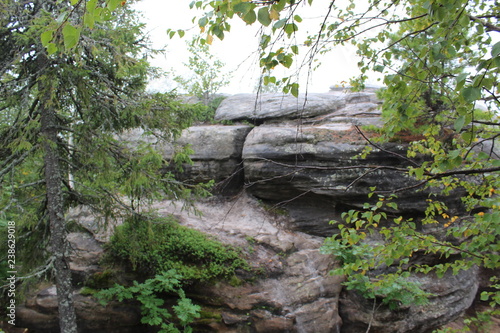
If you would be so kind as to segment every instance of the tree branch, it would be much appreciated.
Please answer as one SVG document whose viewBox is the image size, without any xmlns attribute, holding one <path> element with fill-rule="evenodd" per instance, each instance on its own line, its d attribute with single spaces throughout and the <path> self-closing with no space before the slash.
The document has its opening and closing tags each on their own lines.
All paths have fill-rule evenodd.
<svg viewBox="0 0 500 333">
<path fill-rule="evenodd" d="M 491 31 L 500 32 L 500 27 L 486 21 L 481 19 L 481 18 L 471 15 L 469 15 L 469 18 L 473 21 L 477 22 L 481 24 L 487 28 L 487 31 Z"/>
<path fill-rule="evenodd" d="M 382 151 L 395 156 L 404 160 L 414 165 L 415 166 L 420 167 L 420 165 L 414 161 L 400 154 L 390 151 L 387 150 L 378 145 L 374 144 L 360 129 L 359 126 L 355 125 L 354 126 L 359 134 L 372 146 Z"/>
</svg>

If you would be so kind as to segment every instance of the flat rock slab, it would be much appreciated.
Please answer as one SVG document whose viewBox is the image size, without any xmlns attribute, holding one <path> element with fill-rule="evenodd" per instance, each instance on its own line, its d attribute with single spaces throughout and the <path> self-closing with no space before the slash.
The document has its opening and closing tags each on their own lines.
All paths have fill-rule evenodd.
<svg viewBox="0 0 500 333">
<path fill-rule="evenodd" d="M 283 120 L 318 118 L 320 121 L 323 116 L 329 119 L 336 117 L 349 117 L 368 116 L 375 117 L 380 115 L 380 111 L 377 106 L 381 105 L 374 92 L 359 92 L 340 91 L 328 93 L 318 93 L 302 94 L 297 98 L 290 95 L 276 94 L 239 94 L 228 97 L 221 104 L 216 113 L 215 120 L 250 120 L 257 121 L 276 120 L 285 121 Z"/>
<path fill-rule="evenodd" d="M 259 197 L 267 199 L 286 200 L 293 197 L 289 195 L 310 192 L 328 197 L 352 199 L 361 195 L 365 198 L 370 191 L 368 187 L 375 186 L 383 190 L 390 190 L 411 185 L 411 179 L 404 175 L 385 168 L 367 173 L 373 165 L 392 167 L 401 166 L 405 159 L 376 150 L 364 160 L 353 159 L 366 148 L 367 143 L 351 124 L 340 123 L 312 126 L 273 126 L 269 125 L 256 127 L 248 134 L 243 150 L 243 157 L 245 169 L 245 177 L 250 191 Z M 404 148 L 393 143 L 385 148 L 404 155 Z"/>
<path fill-rule="evenodd" d="M 173 161 L 175 154 L 185 148 L 189 148 L 193 152 L 189 155 L 192 163 L 183 163 L 181 171 L 174 167 L 175 162 L 165 167 L 166 171 L 173 172 L 179 180 L 195 183 L 206 182 L 214 179 L 217 184 L 216 191 L 226 194 L 231 194 L 238 190 L 243 185 L 242 178 L 241 155 L 245 139 L 252 126 L 244 125 L 223 126 L 219 125 L 191 126 L 184 130 L 179 138 L 172 142 L 159 141 L 154 135 L 145 135 L 141 129 L 134 129 L 120 134 L 119 139 L 127 143 L 128 148 L 133 149 L 141 144 L 150 144 L 163 156 L 166 161 Z"/>
<path fill-rule="evenodd" d="M 238 94 L 227 98 L 221 104 L 216 113 L 215 120 L 266 120 L 280 118 L 292 119 L 312 117 L 324 114 L 329 114 L 345 106 L 346 101 L 343 96 L 334 94 L 316 94 L 300 95 L 298 99 L 290 95 L 276 94 L 263 94 L 259 95 L 253 94 Z"/>
</svg>

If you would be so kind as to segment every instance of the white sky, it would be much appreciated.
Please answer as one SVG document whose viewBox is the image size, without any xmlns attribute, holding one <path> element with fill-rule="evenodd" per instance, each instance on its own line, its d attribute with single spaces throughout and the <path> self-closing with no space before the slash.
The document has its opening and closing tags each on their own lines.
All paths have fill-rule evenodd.
<svg viewBox="0 0 500 333">
<path fill-rule="evenodd" d="M 176 75 L 186 74 L 187 70 L 183 63 L 187 62 L 189 55 L 186 45 L 193 35 L 199 33 L 199 28 L 191 20 L 198 12 L 189 8 L 190 0 L 141 0 L 134 7 L 142 12 L 154 47 L 159 48 L 165 47 L 166 53 L 155 58 L 152 64 L 166 71 L 174 69 Z M 229 87 L 222 88 L 220 92 L 233 94 L 254 91 L 260 71 L 256 62 L 256 56 L 251 56 L 258 48 L 258 23 L 248 27 L 242 20 L 235 16 L 231 23 L 231 32 L 225 34 L 225 39 L 221 41 L 215 38 L 210 50 L 218 58 L 225 63 L 228 71 L 235 71 Z M 320 59 L 322 63 L 321 67 L 315 71 L 308 87 L 308 92 L 327 92 L 330 86 L 346 81 L 357 74 L 357 60 L 354 49 L 350 47 L 339 47 Z M 298 43 L 302 43 L 308 33 L 312 34 L 316 32 L 321 22 L 320 16 L 325 13 L 330 0 L 315 0 L 312 8 L 308 6 L 301 8 L 300 16 L 305 20 L 299 25 Z M 164 79 L 151 83 L 151 89 L 164 91 L 175 88 L 175 82 L 167 75 Z M 175 30 L 180 29 L 189 30 L 182 39 L 177 36 L 170 40 L 165 31 L 170 28 Z M 307 77 L 307 69 L 303 69 L 298 76 L 301 84 L 301 91 L 304 91 Z M 297 60 L 292 67 L 296 71 L 298 63 Z M 304 54 L 308 49 L 304 48 L 300 54 Z M 283 76 L 276 72 L 277 77 Z"/>
</svg>

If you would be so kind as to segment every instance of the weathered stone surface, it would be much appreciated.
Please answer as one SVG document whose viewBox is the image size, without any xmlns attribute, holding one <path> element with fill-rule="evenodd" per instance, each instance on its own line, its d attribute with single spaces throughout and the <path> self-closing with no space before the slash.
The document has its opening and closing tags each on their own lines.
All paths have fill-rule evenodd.
<svg viewBox="0 0 500 333">
<path fill-rule="evenodd" d="M 342 277 L 329 275 L 328 272 L 335 267 L 335 262 L 331 257 L 318 252 L 322 242 L 320 238 L 297 232 L 288 231 L 286 227 L 287 220 L 285 216 L 274 216 L 270 214 L 251 197 L 243 194 L 232 202 L 212 202 L 198 203 L 196 208 L 203 212 L 202 217 L 185 214 L 177 207 L 163 204 L 156 207 L 163 214 L 173 214 L 181 219 L 182 223 L 216 236 L 219 240 L 241 246 L 248 252 L 250 265 L 262 272 L 262 276 L 251 283 L 245 283 L 240 286 L 232 286 L 226 283 L 219 283 L 214 286 L 195 286 L 189 291 L 196 295 L 203 295 L 204 301 L 210 300 L 208 306 L 225 308 L 226 327 L 222 329 L 219 323 L 217 331 L 223 332 L 233 326 L 236 332 L 245 332 L 245 327 L 251 326 L 257 332 L 333 332 L 341 323 L 337 310 L 338 298 L 341 288 Z M 228 313 L 249 313 L 249 318 L 229 317 Z"/>
<path fill-rule="evenodd" d="M 179 138 L 173 143 L 160 142 L 153 136 L 144 135 L 142 131 L 138 129 L 131 130 L 123 133 L 119 136 L 121 140 L 128 142 L 130 147 L 134 147 L 142 143 L 149 143 L 162 154 L 167 161 L 171 160 L 175 153 L 188 145 L 193 152 L 190 156 L 192 164 L 183 164 L 181 173 L 172 167 L 166 169 L 174 172 L 179 180 L 196 183 L 214 180 L 218 183 L 218 189 L 223 193 L 231 193 L 242 187 L 242 176 L 241 155 L 244 139 L 252 127 L 245 125 L 224 126 L 218 125 L 208 125 L 206 126 L 194 126 L 184 130 Z"/>
<path fill-rule="evenodd" d="M 136 333 L 146 332 L 145 328 L 140 324 L 140 312 L 136 306 L 118 303 L 111 303 L 105 307 L 98 304 L 96 300 L 91 297 L 79 295 L 76 291 L 74 299 L 78 325 L 80 332 L 89 333 Z M 19 327 L 23 327 L 35 330 L 41 333 L 58 333 L 57 298 L 57 293 L 55 285 L 42 290 L 34 298 L 30 300 L 23 306 L 16 307 L 16 323 Z"/>
<path fill-rule="evenodd" d="M 292 232 L 286 229 L 287 217 L 272 215 L 252 197 L 243 194 L 231 201 L 216 199 L 197 203 L 196 208 L 203 216 L 194 214 L 182 209 L 182 204 L 168 201 L 157 203 L 154 208 L 162 215 L 175 215 L 182 224 L 205 232 L 225 243 L 241 246 L 257 275 L 252 277 L 241 271 L 241 284 L 236 286 L 224 281 L 214 284 L 203 284 L 192 286 L 187 291 L 191 298 L 206 309 L 220 313 L 220 319 L 204 319 L 194 325 L 200 331 L 211 328 L 219 332 L 324 332 L 334 331 L 342 324 L 338 312 L 338 301 L 341 288 L 342 277 L 329 275 L 329 271 L 335 267 L 335 262 L 330 256 L 320 254 L 321 238 L 298 232 Z M 93 298 L 79 294 L 76 287 L 75 292 L 75 304 L 80 328 L 85 332 L 140 332 L 146 328 L 137 328 L 140 321 L 137 306 L 115 304 L 105 307 L 99 306 Z M 20 323 L 25 327 L 42 329 L 44 333 L 57 331 L 57 304 L 55 288 L 51 287 L 40 292 L 19 309 Z M 101 243 L 93 241 L 88 233 L 70 233 L 69 238 L 74 246 L 71 267 L 79 272 L 85 271 L 85 262 L 89 261 L 88 271 L 94 271 L 96 259 L 102 254 Z M 79 210 L 77 215 L 88 225 L 90 210 Z M 248 277 L 252 281 L 245 282 Z"/>
<path fill-rule="evenodd" d="M 353 207 L 361 207 L 368 199 L 372 187 L 388 193 L 397 189 L 408 188 L 418 183 L 415 179 L 402 172 L 409 162 L 405 159 L 407 145 L 392 143 L 384 144 L 381 149 L 374 148 L 366 158 L 354 159 L 367 147 L 367 142 L 350 123 L 333 123 L 320 125 L 290 126 L 264 125 L 254 128 L 248 135 L 243 149 L 246 189 L 257 197 L 277 203 L 289 210 L 292 217 L 296 220 L 295 227 L 306 232 L 324 236 L 331 235 L 322 231 L 333 231 L 328 225 L 329 220 L 340 218 L 341 213 Z M 421 215 L 425 210 L 428 197 L 432 190 L 415 189 L 398 193 L 398 213 L 416 216 Z M 461 207 L 460 194 L 458 192 L 444 199 L 451 211 L 456 211 Z"/>
<path fill-rule="evenodd" d="M 230 194 L 242 188 L 243 182 L 243 168 L 241 162 L 241 153 L 246 136 L 252 127 L 245 125 L 235 125 L 233 126 L 201 126 L 191 127 L 183 132 L 182 136 L 177 140 L 176 145 L 181 146 L 189 146 L 195 152 L 189 156 L 194 164 L 183 164 L 183 173 L 177 173 L 178 178 L 193 182 L 206 182 L 214 179 L 217 184 L 217 188 L 220 192 Z M 164 150 L 164 156 L 168 156 L 168 150 Z"/>
<path fill-rule="evenodd" d="M 377 333 L 427 333 L 452 320 L 469 308 L 475 298 L 478 287 L 477 268 L 466 271 L 461 271 L 456 275 L 447 272 L 441 279 L 431 275 L 421 276 L 412 276 L 411 280 L 420 282 L 423 290 L 434 294 L 429 300 L 429 304 L 418 306 L 413 305 L 395 310 L 390 310 L 386 305 L 380 306 L 380 300 L 375 303 L 367 300 L 355 292 L 343 290 L 340 301 L 340 315 L 343 321 L 342 332 L 349 333 L 363 333 L 367 331 L 368 326 L 370 326 L 370 332 Z"/>
<path fill-rule="evenodd" d="M 78 232 L 73 232 L 67 236 L 71 249 L 73 250 L 70 257 L 70 268 L 72 272 L 72 278 L 74 283 L 82 283 L 91 275 L 101 270 L 99 265 L 99 261 L 103 252 L 102 246 L 90 233 Z"/>
<path fill-rule="evenodd" d="M 317 93 L 303 94 L 296 98 L 290 95 L 276 94 L 263 94 L 259 95 L 251 94 L 240 94 L 232 96 L 224 100 L 219 107 L 216 114 L 216 120 L 242 120 L 263 121 L 278 120 L 281 122 L 292 119 L 301 119 L 307 122 L 312 121 L 335 121 L 335 118 L 342 117 L 372 117 L 381 115 L 378 107 L 380 103 L 374 92 L 351 92 L 344 90 L 321 94 Z"/>
<path fill-rule="evenodd" d="M 213 315 L 196 323 L 194 331 L 243 332 L 366 332 L 369 325 L 372 333 L 426 332 L 453 319 L 469 306 L 476 293 L 478 281 L 476 270 L 462 271 L 456 276 L 446 274 L 443 278 L 412 275 L 410 279 L 419 281 L 425 289 L 435 294 L 427 306 L 411 306 L 392 311 L 385 307 L 369 301 L 352 291 L 341 291 L 343 278 L 327 274 L 336 266 L 334 258 L 319 253 L 324 238 L 337 232 L 336 226 L 328 223 L 332 219 L 340 220 L 341 213 L 365 203 L 371 187 L 388 191 L 413 185 L 415 181 L 394 169 L 406 167 L 405 145 L 392 143 L 375 150 L 365 159 L 352 159 L 368 145 L 353 125 L 376 125 L 380 123 L 378 101 L 374 92 L 351 93 L 344 89 L 325 94 L 309 94 L 306 103 L 303 95 L 298 99 L 276 95 L 239 95 L 228 98 L 217 112 L 218 119 L 236 120 L 247 119 L 263 125 L 253 128 L 245 125 L 225 126 L 197 126 L 186 130 L 174 144 L 158 144 L 154 136 L 145 136 L 138 130 L 121 135 L 131 148 L 143 142 L 152 143 L 168 161 L 179 147 L 191 145 L 193 166 L 186 165 L 179 178 L 186 181 L 236 180 L 228 186 L 234 190 L 241 187 L 245 175 L 245 190 L 231 199 L 214 198 L 195 204 L 201 216 L 184 211 L 182 204 L 169 201 L 159 202 L 153 207 L 159 214 L 176 216 L 182 224 L 210 234 L 222 242 L 242 247 L 256 275 L 241 271 L 237 283 L 223 282 L 191 286 L 188 292 L 190 297 Z M 101 243 L 109 240 L 110 228 L 103 229 L 88 209 L 76 208 L 67 215 L 70 220 L 77 221 L 91 233 L 72 233 L 68 237 L 74 248 L 70 264 L 76 282 L 81 282 L 100 269 Z M 114 304 L 104 308 L 99 306 L 89 297 L 80 295 L 75 287 L 77 312 L 82 332 L 141 332 L 137 307 Z M 57 331 L 55 290 L 48 288 L 17 309 L 20 322 L 43 333 Z M 418 219 L 423 213 L 428 191 L 399 192 L 399 212 Z M 450 212 L 460 208 L 460 193 L 445 199 Z M 434 226 L 423 226 L 422 231 L 435 234 Z M 441 258 L 422 258 L 430 266 Z M 494 147 L 477 147 L 490 152 Z M 292 122 L 296 118 L 301 118 L 300 124 Z M 383 166 L 372 171 L 372 165 Z"/>
<path fill-rule="evenodd" d="M 366 199 L 370 187 L 376 186 L 380 190 L 388 190 L 413 185 L 412 180 L 401 173 L 390 169 L 401 167 L 406 161 L 402 158 L 376 150 L 364 160 L 352 159 L 366 148 L 365 140 L 355 131 L 351 124 L 338 124 L 296 127 L 286 126 L 260 126 L 253 129 L 247 137 L 243 151 L 245 175 L 249 191 L 259 197 L 272 200 L 287 200 L 307 192 L 322 196 L 333 198 L 355 205 Z M 404 155 L 404 147 L 396 144 L 385 145 L 385 149 Z M 368 172 L 373 165 L 387 166 L 387 168 Z"/>
<path fill-rule="evenodd" d="M 345 106 L 346 101 L 343 97 L 336 94 L 316 94 L 300 95 L 298 99 L 290 95 L 276 94 L 262 94 L 258 96 L 254 94 L 238 94 L 227 98 L 223 101 L 217 110 L 215 120 L 258 120 L 306 118 L 331 113 Z"/>
<path fill-rule="evenodd" d="M 180 138 L 175 141 L 174 145 L 166 145 L 157 147 L 160 152 L 167 158 L 172 156 L 177 147 L 183 147 L 188 145 L 195 152 L 189 156 L 195 161 L 210 160 L 220 160 L 237 159 L 241 157 L 241 152 L 245 138 L 248 133 L 252 128 L 247 125 L 232 125 L 228 126 L 216 125 L 208 125 L 204 126 L 196 126 L 190 127 L 182 132 Z"/>
</svg>

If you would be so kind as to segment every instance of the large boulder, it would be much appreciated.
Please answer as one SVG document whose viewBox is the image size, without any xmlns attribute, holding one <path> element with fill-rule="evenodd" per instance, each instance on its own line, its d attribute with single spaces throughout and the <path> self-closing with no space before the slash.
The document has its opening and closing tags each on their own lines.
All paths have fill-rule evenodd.
<svg viewBox="0 0 500 333">
<path fill-rule="evenodd" d="M 259 198 L 272 201 L 288 209 L 297 222 L 296 227 L 305 232 L 326 236 L 331 235 L 332 227 L 328 227 L 328 221 L 340 217 L 341 213 L 353 207 L 362 207 L 364 203 L 369 201 L 368 196 L 373 186 L 379 191 L 391 191 L 414 186 L 418 182 L 402 171 L 409 163 L 405 156 L 406 145 L 393 143 L 383 145 L 380 149 L 376 148 L 364 159 L 355 159 L 368 145 L 366 139 L 349 123 L 332 123 L 320 125 L 290 126 L 264 125 L 256 127 L 248 134 L 243 150 L 246 186 L 248 191 Z M 419 215 L 425 211 L 426 202 L 431 190 L 418 190 L 399 192 L 397 213 Z M 451 196 L 446 198 L 449 210 L 458 210 L 461 204 L 459 196 Z"/>
<path fill-rule="evenodd" d="M 140 312 L 137 306 L 132 304 L 112 303 L 105 307 L 99 304 L 93 297 L 80 295 L 75 289 L 74 298 L 74 302 L 77 318 L 78 327 L 80 332 L 97 333 L 135 333 L 148 332 L 140 322 Z M 34 330 L 38 333 L 56 333 L 60 332 L 59 328 L 57 290 L 54 285 L 37 292 L 36 296 L 30 299 L 23 305 L 16 307 L 16 325 Z"/>
<path fill-rule="evenodd" d="M 194 183 L 205 182 L 212 180 L 216 181 L 216 188 L 220 193 L 227 194 L 233 194 L 242 188 L 243 182 L 243 169 L 241 157 L 242 150 L 245 139 L 251 128 L 249 125 L 234 125 L 230 126 L 214 125 L 208 126 L 195 126 L 184 130 L 180 138 L 172 145 L 164 145 L 159 148 L 165 157 L 172 156 L 176 150 L 182 147 L 189 147 L 193 152 L 190 156 L 192 163 L 184 163 L 182 167 L 182 172 L 174 171 L 178 179 Z"/>
<path fill-rule="evenodd" d="M 330 93 L 316 93 L 302 94 L 297 98 L 290 95 L 276 94 L 239 94 L 226 98 L 217 109 L 215 119 L 218 120 L 246 120 L 253 121 L 258 123 L 275 120 L 280 122 L 292 119 L 304 119 L 331 120 L 336 117 L 362 117 L 380 115 L 378 108 L 380 102 L 377 98 L 375 92 L 358 92 L 338 91 Z"/>
<path fill-rule="evenodd" d="M 363 333 L 368 331 L 374 333 L 427 333 L 449 322 L 460 315 L 472 305 L 478 289 L 478 270 L 474 268 L 466 271 L 461 271 L 454 275 L 449 270 L 441 279 L 434 275 L 414 275 L 409 279 L 419 283 L 422 289 L 433 294 L 429 299 L 429 303 L 424 305 L 403 306 L 392 310 L 386 305 L 382 305 L 380 299 L 374 300 L 367 300 L 356 292 L 351 290 L 344 290 L 341 295 L 340 304 L 340 312 L 343 322 L 341 333 Z"/>
<path fill-rule="evenodd" d="M 291 195 L 308 192 L 355 203 L 357 198 L 364 197 L 369 193 L 369 187 L 375 187 L 379 190 L 389 191 L 414 184 L 413 180 L 400 171 L 407 162 L 404 157 L 406 146 L 395 144 L 384 145 L 384 151 L 376 149 L 364 159 L 354 159 L 366 149 L 367 143 L 350 123 L 334 123 L 325 125 L 305 126 L 277 126 L 265 125 L 254 128 L 245 141 L 243 156 L 245 168 L 245 176 L 251 192 L 260 197 L 268 199 L 291 199 Z M 381 166 L 376 170 L 371 170 L 374 166 Z"/>
<path fill-rule="evenodd" d="M 342 322 L 338 314 L 338 300 L 343 277 L 330 275 L 329 272 L 337 266 L 333 257 L 319 253 L 323 239 L 300 232 L 292 232 L 287 228 L 288 216 L 271 213 L 267 207 L 252 197 L 243 193 L 231 201 L 211 200 L 197 203 L 196 207 L 203 215 L 197 216 L 186 213 L 174 205 L 160 204 L 155 207 L 162 214 L 172 214 L 178 217 L 184 225 L 197 229 L 212 235 L 221 241 L 239 246 L 247 253 L 249 263 L 259 275 L 238 286 L 225 282 L 220 282 L 215 285 L 202 285 L 194 286 L 188 291 L 204 300 L 206 306 L 221 315 L 222 322 L 213 321 L 209 326 L 219 332 L 321 332 L 338 331 Z"/>
<path fill-rule="evenodd" d="M 417 220 L 424 215 L 426 200 L 433 190 L 416 187 L 417 181 L 402 172 L 411 162 L 406 158 L 406 144 L 392 143 L 376 146 L 366 159 L 355 159 L 370 143 L 366 140 L 377 135 L 364 130 L 364 137 L 356 126 L 380 124 L 379 102 L 374 91 L 355 93 L 342 89 L 326 94 L 309 94 L 295 98 L 278 94 L 238 95 L 227 98 L 218 109 L 216 118 L 220 120 L 249 120 L 260 126 L 234 125 L 195 126 L 188 129 L 173 143 L 162 143 L 136 129 L 120 136 L 132 148 L 142 143 L 150 143 L 163 154 L 166 160 L 171 160 L 176 152 L 188 146 L 194 151 L 190 156 L 194 164 L 184 164 L 182 173 L 167 164 L 164 171 L 174 171 L 182 181 L 201 182 L 215 179 L 224 193 L 238 194 L 230 199 L 217 197 L 196 203 L 197 215 L 183 209 L 184 204 L 167 201 L 159 202 L 153 207 L 159 214 L 176 216 L 183 225 L 202 231 L 225 243 L 240 247 L 250 263 L 253 272 L 239 271 L 236 281 L 190 286 L 188 295 L 203 307 L 204 317 L 195 324 L 195 331 L 240 332 L 367 332 L 427 332 L 452 320 L 469 307 L 476 293 L 478 282 L 477 269 L 462 271 L 455 275 L 447 274 L 442 278 L 412 274 L 409 278 L 433 294 L 428 305 L 401 307 L 395 311 L 380 305 L 380 299 L 368 300 L 352 290 L 341 291 L 342 277 L 328 274 L 336 265 L 335 258 L 322 254 L 320 250 L 324 238 L 339 231 L 329 220 L 339 220 L 343 212 L 364 206 L 372 187 L 389 192 L 404 188 L 412 190 L 398 192 L 398 214 L 404 214 Z M 71 267 L 76 282 L 83 283 L 103 270 L 98 261 L 102 254 L 102 243 L 109 239 L 111 227 L 101 229 L 89 210 L 76 208 L 68 215 L 90 233 L 71 233 L 68 238 L 72 244 Z M 81 295 L 75 287 L 77 313 L 83 332 L 140 332 L 137 308 L 128 303 L 119 314 L 119 304 L 100 308 L 91 297 Z M 44 333 L 57 331 L 55 289 L 49 288 L 41 291 L 17 311 L 20 323 Z M 446 197 L 438 197 L 446 202 L 449 212 L 458 214 L 461 208 L 460 193 L 456 192 Z M 421 230 L 443 237 L 433 226 L 423 226 Z M 423 259 L 430 265 L 439 263 L 441 259 L 425 255 Z M 123 271 L 122 278 L 130 280 L 130 275 Z"/>
<path fill-rule="evenodd" d="M 172 142 L 159 141 L 154 135 L 145 135 L 141 129 L 134 129 L 120 134 L 119 139 L 127 143 L 131 149 L 143 143 L 150 144 L 161 153 L 167 161 L 172 161 L 164 170 L 173 172 L 179 180 L 195 183 L 206 182 L 213 180 L 217 183 L 218 188 L 221 193 L 233 193 L 242 187 L 242 175 L 241 154 L 245 137 L 252 128 L 247 125 L 235 125 L 231 126 L 213 125 L 194 126 L 184 130 L 179 138 Z M 192 163 L 183 163 L 180 171 L 172 160 L 173 156 L 185 148 L 190 148 L 193 152 L 190 156 Z"/>
<path fill-rule="evenodd" d="M 204 317 L 194 323 L 195 331 L 240 332 L 322 332 L 339 331 L 342 322 L 338 313 L 338 303 L 343 277 L 330 275 L 329 271 L 335 268 L 336 262 L 329 256 L 320 253 L 322 239 L 305 233 L 288 231 L 286 227 L 286 217 L 270 213 L 254 198 L 243 194 L 232 200 L 214 199 L 196 203 L 197 214 L 184 210 L 182 204 L 169 201 L 159 202 L 154 207 L 159 214 L 176 216 L 182 224 L 200 230 L 225 243 L 240 247 L 252 268 L 252 272 L 240 271 L 236 281 L 221 281 L 190 286 L 185 292 L 203 308 Z M 75 286 L 75 304 L 79 326 L 82 333 L 109 332 L 146 332 L 147 328 L 140 325 L 140 311 L 135 303 L 126 304 L 112 303 L 106 307 L 100 306 L 92 296 L 81 295 L 81 286 Z M 58 332 L 57 306 L 57 295 L 55 286 L 43 289 L 17 309 L 17 324 L 44 333 Z M 72 249 L 70 266 L 75 274 L 80 276 L 86 267 L 95 276 L 104 274 L 102 266 L 96 273 L 95 260 L 102 255 L 102 244 L 92 239 L 91 233 L 70 233 Z M 82 209 L 77 213 L 85 222 L 84 226 L 92 225 L 89 221 L 92 217 L 91 212 Z M 116 278 L 130 280 L 130 272 L 114 272 Z"/>
</svg>

